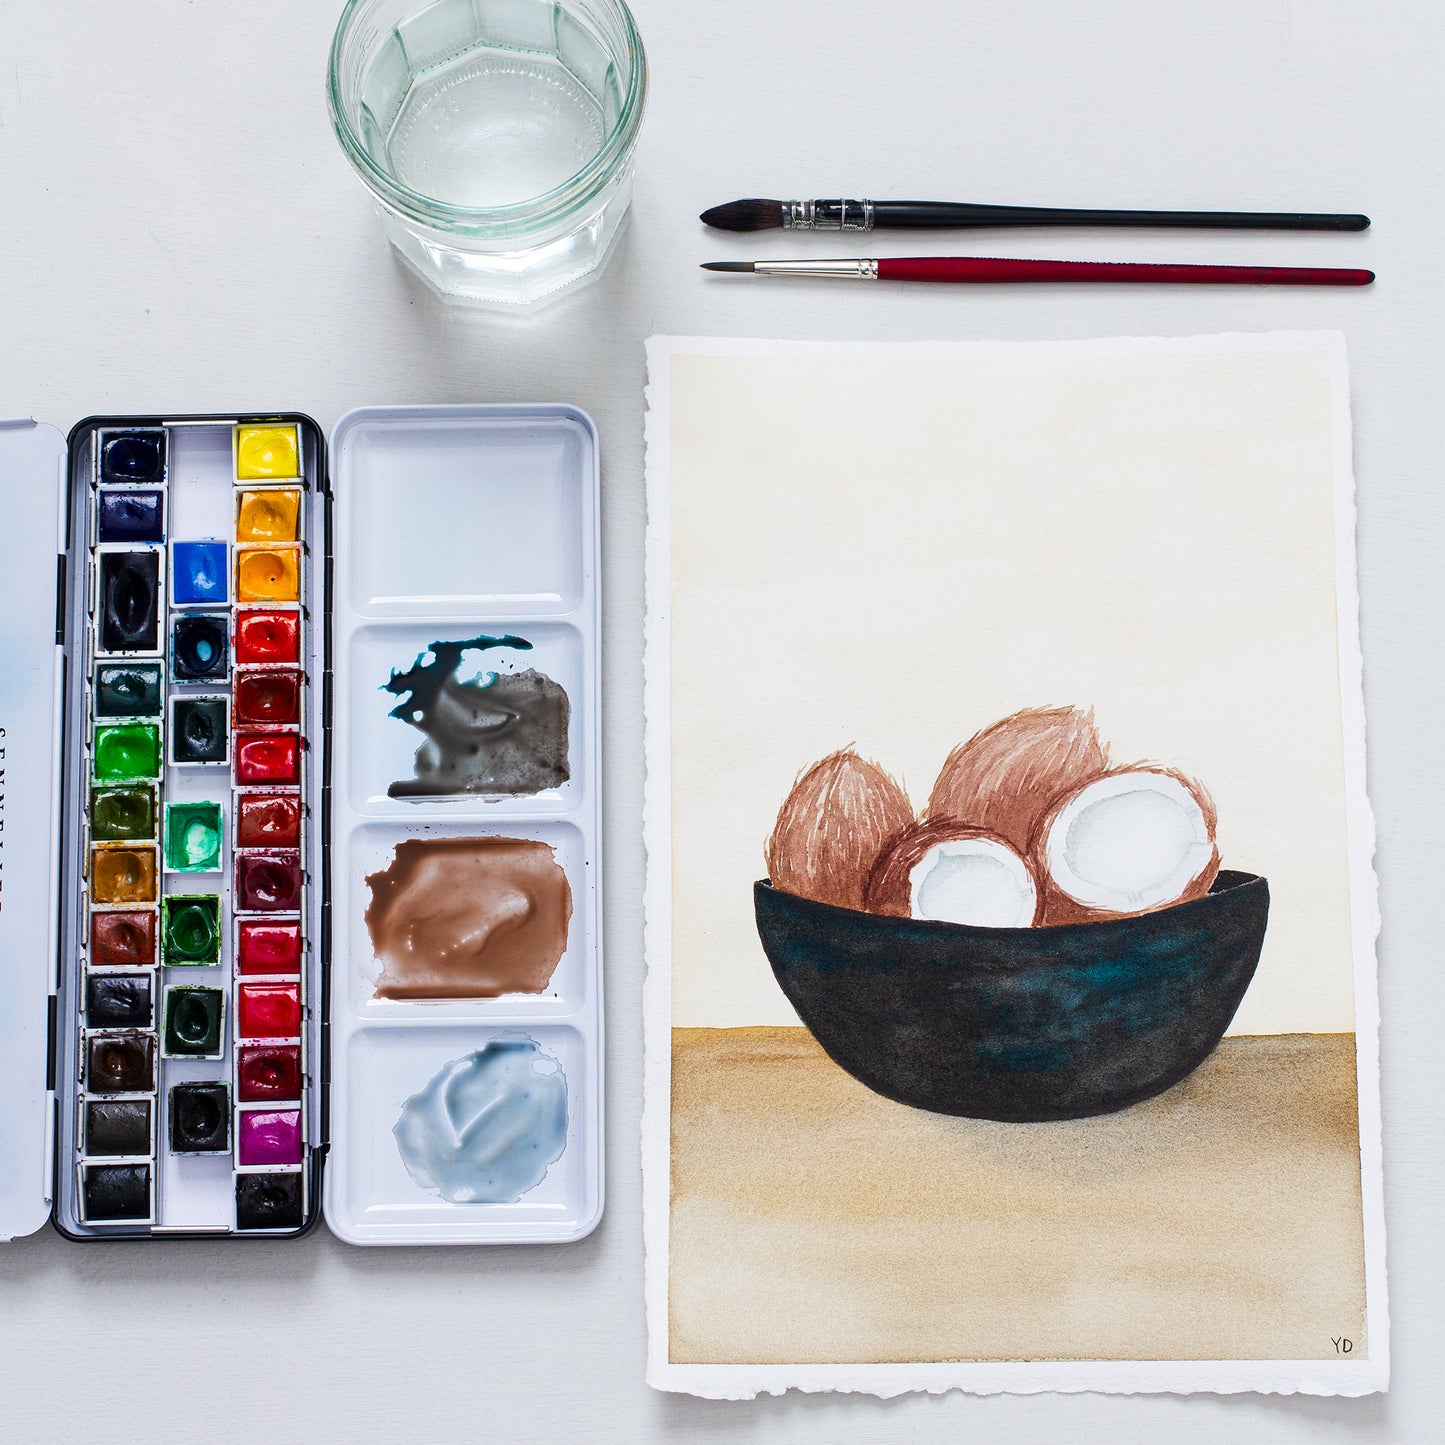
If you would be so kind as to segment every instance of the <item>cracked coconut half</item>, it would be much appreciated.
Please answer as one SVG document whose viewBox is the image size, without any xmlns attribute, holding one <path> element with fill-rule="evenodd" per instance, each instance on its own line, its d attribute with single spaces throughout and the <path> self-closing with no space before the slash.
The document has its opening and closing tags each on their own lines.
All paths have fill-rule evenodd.
<svg viewBox="0 0 1445 1445">
<path fill-rule="evenodd" d="M 873 913 L 983 927 L 1029 927 L 1038 920 L 1040 894 L 1031 867 L 1007 842 L 980 829 L 944 820 L 919 824 L 901 833 L 880 855 L 868 884 L 867 907 Z"/>
<path fill-rule="evenodd" d="M 1044 881 L 1044 923 L 1051 924 L 1092 921 L 1147 913 L 1206 894 L 1218 873 L 1219 857 L 1215 842 L 1216 814 L 1212 800 L 1202 785 L 1173 770 L 1143 765 L 1114 770 L 1073 789 L 1057 801 L 1040 828 L 1033 850 L 1035 867 Z"/>
</svg>

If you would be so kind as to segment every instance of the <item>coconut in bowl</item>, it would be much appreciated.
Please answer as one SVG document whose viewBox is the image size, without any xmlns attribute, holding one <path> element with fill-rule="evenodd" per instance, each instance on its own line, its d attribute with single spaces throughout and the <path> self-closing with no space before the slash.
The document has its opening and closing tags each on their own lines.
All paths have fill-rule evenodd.
<svg viewBox="0 0 1445 1445">
<path fill-rule="evenodd" d="M 1219 870 L 1215 807 L 1206 789 L 1181 772 L 1149 763 L 1112 767 L 1089 714 L 1074 708 L 1039 708 L 1012 714 L 950 752 L 921 820 L 915 818 L 902 787 L 879 767 L 845 748 L 801 773 L 780 812 L 766 851 L 769 876 L 753 888 L 758 933 L 778 983 L 818 1042 L 841 1067 L 884 1096 L 939 1112 L 1018 1122 L 1073 1118 L 1121 1109 L 1169 1088 L 1197 1067 L 1222 1038 L 1258 966 L 1270 896 L 1264 878 Z"/>
</svg>

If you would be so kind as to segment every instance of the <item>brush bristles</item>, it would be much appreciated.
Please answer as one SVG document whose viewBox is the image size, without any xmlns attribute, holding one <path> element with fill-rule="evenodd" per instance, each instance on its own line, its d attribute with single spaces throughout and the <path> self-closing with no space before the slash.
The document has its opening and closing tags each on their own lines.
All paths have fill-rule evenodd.
<svg viewBox="0 0 1445 1445">
<path fill-rule="evenodd" d="M 722 204 L 704 211 L 700 217 L 703 223 L 715 228 L 737 232 L 747 232 L 782 228 L 784 207 L 782 202 L 774 199 L 750 198 Z"/>
<path fill-rule="evenodd" d="M 739 272 L 752 273 L 755 269 L 755 263 L 751 261 L 717 261 L 713 262 L 700 263 L 701 269 L 722 272 Z"/>
</svg>

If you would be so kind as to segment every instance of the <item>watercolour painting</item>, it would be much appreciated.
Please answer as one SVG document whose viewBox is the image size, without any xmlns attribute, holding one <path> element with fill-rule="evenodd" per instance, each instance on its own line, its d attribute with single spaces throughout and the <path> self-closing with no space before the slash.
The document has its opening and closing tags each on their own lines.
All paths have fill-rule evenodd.
<svg viewBox="0 0 1445 1445">
<path fill-rule="evenodd" d="M 1366 793 L 1347 368 L 1339 336 L 1289 334 L 1034 344 L 818 344 L 655 338 L 649 343 L 645 1210 L 650 1383 L 659 1388 L 730 1399 L 786 1390 L 1374 1392 L 1389 1381 L 1379 1143 L 1373 827 Z"/>
</svg>

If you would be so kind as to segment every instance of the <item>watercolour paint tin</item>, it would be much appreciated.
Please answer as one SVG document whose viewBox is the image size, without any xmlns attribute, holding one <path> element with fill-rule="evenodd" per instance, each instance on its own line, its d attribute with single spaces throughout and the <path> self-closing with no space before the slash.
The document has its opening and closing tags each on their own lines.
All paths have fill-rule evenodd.
<svg viewBox="0 0 1445 1445">
<path fill-rule="evenodd" d="M 323 1031 L 324 1005 L 326 586 L 329 565 L 324 435 L 308 417 L 298 415 L 88 418 L 68 437 L 27 422 L 0 425 L 0 483 L 6 515 L 28 524 L 0 541 L 0 717 L 6 786 L 0 870 L 0 957 L 34 966 L 14 974 L 45 994 L 3 1000 L 24 1053 L 31 1009 L 45 1014 L 44 1105 L 35 1142 L 47 1159 L 41 1195 L 57 1228 L 74 1239 L 299 1235 L 319 1217 L 325 1140 Z M 299 816 L 284 899 L 265 916 L 291 924 L 297 938 L 285 961 L 297 1005 L 286 1017 L 299 1066 L 287 1076 L 290 1099 L 265 1101 L 296 1116 L 297 1146 L 266 1169 L 295 1175 L 290 1209 L 271 1211 L 260 1228 L 249 1209 L 253 1164 L 238 1144 L 249 1105 L 240 1104 L 240 970 L 231 935 L 255 899 L 236 888 L 254 852 L 236 834 L 237 802 L 250 794 L 240 772 L 233 688 L 252 668 L 236 663 L 232 640 L 250 613 L 234 581 L 239 493 L 262 484 L 240 478 L 237 459 L 248 436 L 282 431 L 293 439 L 291 476 L 264 485 L 287 490 L 295 575 L 266 606 L 284 610 L 297 636 L 296 696 L 288 718 L 266 729 L 289 740 L 299 759 L 287 786 Z M 7 1060 L 1 1107 L 22 1091 L 16 1071 L 34 1062 Z M 7 1158 L 21 1158 L 20 1129 L 5 1121 Z M 42 813 L 27 791 L 39 777 L 48 796 Z M 0 1233 L 22 1233 L 7 1207 Z M 37 857 L 52 865 L 42 882 Z"/>
<path fill-rule="evenodd" d="M 328 447 L 312 421 L 296 415 L 88 418 L 65 438 L 28 420 L 0 423 L 0 506 L 17 524 L 0 541 L 0 956 L 14 964 L 0 984 L 1 1238 L 30 1233 L 48 1218 L 72 1239 L 296 1236 L 321 1218 L 354 1244 L 561 1242 L 588 1234 L 602 1210 L 602 989 L 600 895 L 598 447 L 591 419 L 566 405 L 363 409 L 341 418 Z"/>
</svg>

